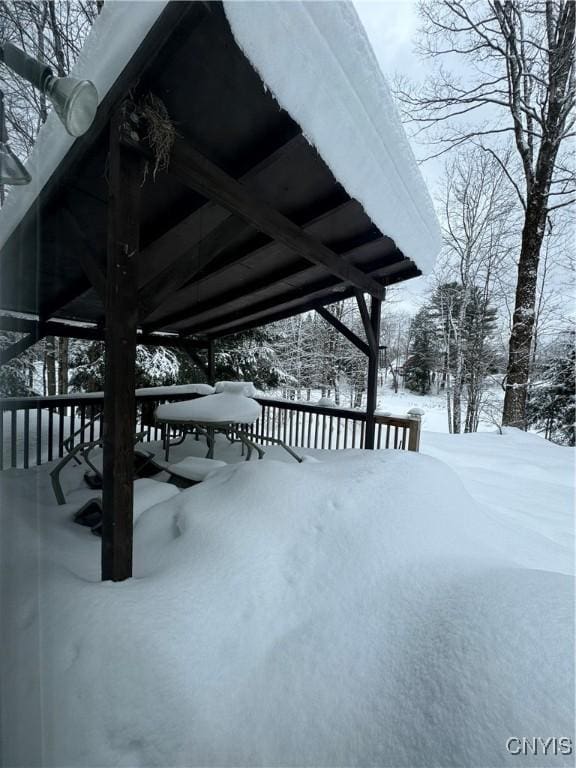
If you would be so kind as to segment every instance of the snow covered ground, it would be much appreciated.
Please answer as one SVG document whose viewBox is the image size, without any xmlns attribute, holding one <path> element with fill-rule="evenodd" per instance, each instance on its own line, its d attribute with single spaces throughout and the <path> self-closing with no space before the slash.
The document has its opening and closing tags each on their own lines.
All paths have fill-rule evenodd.
<svg viewBox="0 0 576 768">
<path fill-rule="evenodd" d="M 299 465 L 279 448 L 270 448 L 263 461 L 242 462 L 238 447 L 219 442 L 216 454 L 232 463 L 202 484 L 168 498 L 148 481 L 137 486 L 138 518 L 135 528 L 135 579 L 123 584 L 99 583 L 99 540 L 70 520 L 71 514 L 92 492 L 81 489 L 82 468 L 69 466 L 64 481 L 70 504 L 55 506 L 46 468 L 6 471 L 1 475 L 2 545 L 2 764 L 17 766 L 439 766 L 574 765 L 573 755 L 517 756 L 506 751 L 508 738 L 574 738 L 574 500 L 573 451 L 514 430 L 461 436 L 424 433 L 422 455 L 390 451 L 305 451 L 310 459 Z M 172 460 L 205 452 L 205 445 L 190 439 L 173 449 Z"/>
</svg>

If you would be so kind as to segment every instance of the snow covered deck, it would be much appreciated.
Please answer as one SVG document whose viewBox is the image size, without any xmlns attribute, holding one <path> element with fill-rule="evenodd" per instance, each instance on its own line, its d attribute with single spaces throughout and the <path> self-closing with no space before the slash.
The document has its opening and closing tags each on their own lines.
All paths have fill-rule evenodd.
<svg viewBox="0 0 576 768">
<path fill-rule="evenodd" d="M 272 452 L 262 462 L 236 463 L 203 484 L 161 501 L 148 490 L 148 507 L 139 499 L 133 579 L 120 585 L 99 582 L 99 540 L 70 520 L 74 507 L 91 492 L 79 490 L 82 471 L 71 466 L 66 482 L 72 503 L 61 508 L 51 502 L 47 468 L 4 471 L 0 489 L 3 520 L 2 744 L 5 763 L 16 766 L 159 766 L 383 765 L 475 767 L 517 765 L 520 758 L 505 749 L 508 738 L 538 735 L 574 738 L 574 558 L 573 451 L 512 429 L 504 435 L 493 433 L 456 436 L 424 434 L 424 454 L 400 452 L 308 451 L 316 460 L 299 464 Z M 572 757 L 561 754 L 545 763 L 568 766 Z M 528 765 L 543 765 L 539 758 L 520 757 Z"/>
<path fill-rule="evenodd" d="M 215 339 L 314 309 L 367 355 L 366 448 L 375 446 L 375 406 L 381 306 L 388 285 L 429 272 L 440 244 L 438 223 L 387 86 L 352 4 L 175 2 L 105 3 L 81 56 L 76 74 L 94 79 L 100 91 L 99 111 L 88 133 L 71 143 L 53 114 L 41 132 L 29 167 L 35 182 L 26 189 L 14 189 L 0 215 L 0 309 L 33 317 L 2 316 L 0 322 L 7 331 L 25 330 L 28 336 L 0 352 L 0 365 L 45 336 L 89 337 L 106 341 L 103 551 L 103 578 L 121 580 L 131 574 L 132 502 L 132 442 L 135 429 L 134 362 L 137 343 L 180 345 L 189 352 L 207 349 L 206 379 L 212 380 Z M 349 330 L 324 307 L 347 296 L 357 298 L 366 340 Z"/>
</svg>

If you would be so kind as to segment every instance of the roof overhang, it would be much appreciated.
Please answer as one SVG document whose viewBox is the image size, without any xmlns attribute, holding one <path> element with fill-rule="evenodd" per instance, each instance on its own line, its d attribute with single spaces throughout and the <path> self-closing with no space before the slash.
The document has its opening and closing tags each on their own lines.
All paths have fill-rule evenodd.
<svg viewBox="0 0 576 768">
<path fill-rule="evenodd" d="M 72 142 L 52 114 L 42 130 L 28 166 L 34 178 L 33 187 L 13 190 L 0 214 L 0 308 L 37 315 L 42 322 L 55 318 L 103 324 L 104 310 L 98 286 L 105 273 L 108 193 L 106 169 L 110 112 L 129 93 L 152 93 L 163 100 L 179 134 L 170 167 L 142 188 L 141 247 L 138 278 L 142 328 L 216 337 L 324 305 L 362 290 L 376 294 L 378 288 L 429 271 L 440 242 L 437 221 L 384 80 L 354 9 L 347 3 L 142 3 L 106 3 L 84 48 L 75 73 L 94 80 L 102 98 L 95 124 L 85 136 Z"/>
</svg>

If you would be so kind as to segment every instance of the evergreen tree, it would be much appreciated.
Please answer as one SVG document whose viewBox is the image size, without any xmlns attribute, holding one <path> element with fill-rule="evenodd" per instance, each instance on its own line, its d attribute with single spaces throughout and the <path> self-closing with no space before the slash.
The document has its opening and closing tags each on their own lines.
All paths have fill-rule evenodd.
<svg viewBox="0 0 576 768">
<path fill-rule="evenodd" d="M 280 363 L 275 347 L 278 340 L 277 334 L 272 328 L 268 326 L 222 338 L 216 342 L 215 361 L 215 372 L 216 380 L 240 380 L 251 381 L 259 388 L 264 389 L 274 387 L 291 379 Z"/>
<path fill-rule="evenodd" d="M 575 331 L 570 331 L 553 352 L 544 368 L 541 376 L 531 387 L 528 412 L 529 424 L 542 432 L 547 439 L 560 444 L 572 446 L 576 445 L 575 408 L 576 379 L 575 374 L 576 357 L 575 346 Z"/>
<path fill-rule="evenodd" d="M 406 387 L 421 394 L 427 394 L 431 386 L 433 373 L 435 370 L 438 357 L 438 341 L 434 322 L 429 307 L 426 306 L 419 310 L 412 323 L 411 335 L 412 339 L 409 351 L 409 356 L 405 366 L 405 381 Z"/>
<path fill-rule="evenodd" d="M 38 394 L 33 387 L 33 366 L 28 355 L 24 354 L 0 366 L 0 397 L 23 397 L 32 396 Z M 11 332 L 0 332 L 0 349 L 4 349 L 12 345 L 19 337 L 19 335 Z"/>
<path fill-rule="evenodd" d="M 70 387 L 72 391 L 87 392 L 97 392 L 104 390 L 104 377 L 105 367 L 104 354 L 105 348 L 103 342 L 88 342 L 80 341 L 71 344 L 70 371 Z M 164 385 L 171 385 L 177 383 L 180 368 L 178 358 L 172 350 L 162 347 L 150 348 L 138 345 L 136 355 L 136 384 L 137 388 Z"/>
</svg>

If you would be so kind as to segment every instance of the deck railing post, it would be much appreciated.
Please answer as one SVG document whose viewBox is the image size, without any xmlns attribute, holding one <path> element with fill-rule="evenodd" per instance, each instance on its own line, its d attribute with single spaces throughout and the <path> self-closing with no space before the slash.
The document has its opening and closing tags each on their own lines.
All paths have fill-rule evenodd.
<svg viewBox="0 0 576 768">
<path fill-rule="evenodd" d="M 375 441 L 375 415 L 377 400 L 378 356 L 379 352 L 378 348 L 380 332 L 381 301 L 373 297 L 371 299 L 369 323 L 372 331 L 369 343 L 367 390 L 366 423 L 364 447 L 368 449 L 374 449 Z"/>
</svg>

